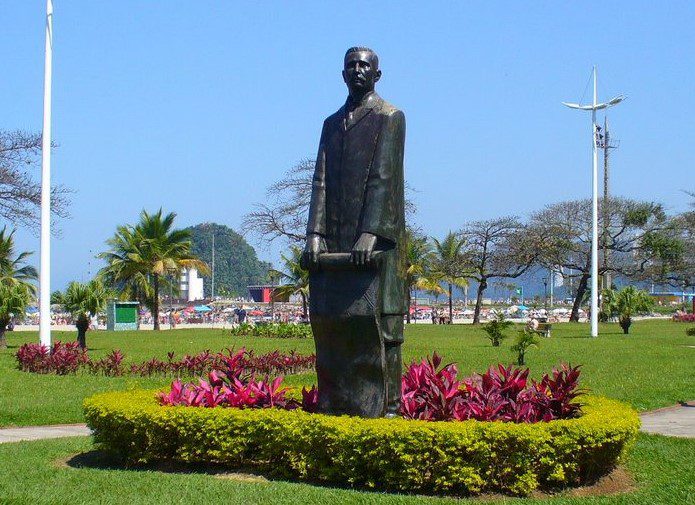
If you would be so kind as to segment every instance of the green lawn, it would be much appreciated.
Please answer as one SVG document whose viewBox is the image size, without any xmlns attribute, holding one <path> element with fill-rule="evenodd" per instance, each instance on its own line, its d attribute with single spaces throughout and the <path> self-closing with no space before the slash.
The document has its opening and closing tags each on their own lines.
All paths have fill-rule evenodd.
<svg viewBox="0 0 695 505">
<path fill-rule="evenodd" d="M 65 504 L 74 505 L 90 503 L 109 504 L 233 503 L 238 504 L 409 504 L 422 503 L 435 504 L 454 503 L 453 499 L 398 495 L 319 487 L 307 484 L 276 481 L 270 482 L 256 482 L 238 479 L 225 479 L 201 472 L 166 473 L 161 471 L 111 468 L 88 456 L 93 447 L 88 437 L 17 443 L 0 445 L 0 504 Z M 509 503 L 567 505 L 573 504 L 660 505 L 664 504 L 683 505 L 695 503 L 695 475 L 692 471 L 692 462 L 695 458 L 695 440 L 669 439 L 664 437 L 641 435 L 627 464 L 636 479 L 638 488 L 635 492 L 598 498 L 571 498 L 560 495 L 549 500 L 505 498 L 493 501 L 470 501 L 470 503 Z"/>
<path fill-rule="evenodd" d="M 631 335 L 624 336 L 616 324 L 601 326 L 601 337 L 594 339 L 587 338 L 588 324 L 555 324 L 552 339 L 542 340 L 540 348 L 529 351 L 527 360 L 533 374 L 537 376 L 563 361 L 583 365 L 583 385 L 593 392 L 626 401 L 641 411 L 671 405 L 679 401 L 695 399 L 695 347 L 695 337 L 685 336 L 685 324 L 666 321 L 635 322 Z M 16 371 L 14 355 L 20 343 L 39 340 L 37 334 L 9 332 L 9 350 L 0 352 L 0 426 L 82 422 L 81 403 L 83 398 L 97 392 L 135 387 L 165 387 L 171 379 L 110 378 L 88 375 L 68 376 L 38 375 Z M 114 348 L 121 348 L 129 361 L 142 361 L 155 356 L 165 358 L 167 352 L 173 350 L 179 355 L 210 349 L 215 351 L 230 347 L 245 346 L 260 353 L 278 349 L 287 351 L 293 349 L 303 353 L 313 353 L 313 341 L 309 339 L 272 339 L 252 337 L 232 337 L 221 330 L 177 330 L 161 332 L 89 332 L 87 340 L 92 357 L 100 357 Z M 462 373 L 485 370 L 492 363 L 512 361 L 511 338 L 498 348 L 491 347 L 482 330 L 468 325 L 441 326 L 418 325 L 407 327 L 404 348 L 404 361 L 422 357 L 436 350 L 448 361 L 457 362 Z M 316 379 L 312 374 L 287 378 L 289 384 L 313 383 Z M 74 340 L 75 333 L 54 333 L 54 340 Z"/>
<path fill-rule="evenodd" d="M 452 500 L 361 492 L 317 487 L 305 484 L 281 482 L 257 482 L 223 479 L 205 473 L 193 472 L 175 474 L 149 470 L 128 470 L 87 465 L 77 468 L 59 463 L 93 449 L 90 439 L 77 438 L 0 445 L 0 503 L 196 503 L 216 501 L 244 503 L 443 503 Z M 526 359 L 535 377 L 563 361 L 584 365 L 583 385 L 593 392 L 626 401 L 641 411 L 695 399 L 695 350 L 695 337 L 685 336 L 685 325 L 668 321 L 635 322 L 631 336 L 624 336 L 617 325 L 603 325 L 598 339 L 586 338 L 589 326 L 572 324 L 555 325 L 552 338 L 541 342 L 540 348 L 531 350 Z M 165 386 L 171 379 L 108 378 L 85 375 L 61 377 L 22 373 L 15 369 L 14 353 L 21 343 L 39 339 L 35 333 L 9 333 L 10 350 L 0 352 L 0 426 L 82 422 L 81 403 L 83 398 L 100 391 L 139 387 Z M 549 500 L 523 500 L 523 503 L 586 504 L 695 504 L 695 473 L 691 470 L 695 456 L 695 441 L 642 435 L 626 462 L 638 483 L 637 492 L 601 498 L 572 498 L 560 496 Z M 117 333 L 99 332 L 87 334 L 90 354 L 97 358 L 116 348 L 123 350 L 129 361 L 140 361 L 155 356 L 162 358 L 172 349 L 178 354 L 245 346 L 260 353 L 276 349 L 312 353 L 314 341 L 232 337 L 219 330 L 177 330 L 163 332 Z M 422 357 L 436 350 L 448 361 L 457 361 L 463 374 L 482 370 L 494 362 L 512 362 L 509 340 L 499 348 L 492 348 L 481 329 L 468 326 L 441 326 L 419 325 L 407 327 L 404 361 Z M 287 378 L 290 384 L 312 383 L 316 378 L 312 374 Z M 74 340 L 74 333 L 54 334 L 54 339 Z M 494 503 L 508 503 L 518 501 L 508 498 Z"/>
</svg>

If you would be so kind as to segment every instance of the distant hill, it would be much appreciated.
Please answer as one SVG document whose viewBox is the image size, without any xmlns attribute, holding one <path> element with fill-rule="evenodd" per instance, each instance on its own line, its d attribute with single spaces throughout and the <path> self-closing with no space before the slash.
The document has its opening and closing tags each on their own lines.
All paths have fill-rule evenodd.
<svg viewBox="0 0 695 505">
<path fill-rule="evenodd" d="M 192 252 L 212 267 L 212 237 L 215 236 L 215 295 L 248 296 L 247 285 L 266 283 L 268 271 L 271 267 L 270 263 L 264 262 L 259 260 L 253 247 L 239 234 L 227 226 L 211 223 L 204 223 L 188 228 L 191 232 Z M 211 277 L 207 275 L 204 279 L 204 290 L 206 298 L 211 295 Z"/>
</svg>

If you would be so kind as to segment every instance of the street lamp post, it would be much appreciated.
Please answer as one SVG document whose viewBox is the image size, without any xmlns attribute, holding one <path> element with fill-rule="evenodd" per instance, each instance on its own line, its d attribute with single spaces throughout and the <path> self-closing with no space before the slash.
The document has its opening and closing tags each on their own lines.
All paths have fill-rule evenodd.
<svg viewBox="0 0 695 505">
<path fill-rule="evenodd" d="M 595 65 L 593 71 L 593 101 L 592 105 L 582 105 L 573 103 L 561 102 L 566 106 L 570 108 L 587 111 L 591 111 L 592 127 L 593 165 L 592 166 L 592 232 L 591 255 L 591 337 L 598 337 L 598 138 L 598 134 L 596 118 L 596 111 L 608 108 L 621 102 L 625 98 L 622 94 L 607 102 L 601 103 L 597 103 L 597 73 Z"/>
</svg>

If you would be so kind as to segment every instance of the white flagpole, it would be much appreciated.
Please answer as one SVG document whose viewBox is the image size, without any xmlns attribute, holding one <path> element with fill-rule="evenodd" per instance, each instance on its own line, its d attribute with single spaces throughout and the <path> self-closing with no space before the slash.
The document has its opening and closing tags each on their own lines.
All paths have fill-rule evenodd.
<svg viewBox="0 0 695 505">
<path fill-rule="evenodd" d="M 43 127 L 42 136 L 42 170 L 41 193 L 41 226 L 40 259 L 40 344 L 51 347 L 50 286 L 50 272 L 51 198 L 51 184 L 50 175 L 51 153 L 51 97 L 52 75 L 52 29 L 53 11 L 52 0 L 47 0 L 46 7 L 45 60 L 44 93 Z"/>
</svg>

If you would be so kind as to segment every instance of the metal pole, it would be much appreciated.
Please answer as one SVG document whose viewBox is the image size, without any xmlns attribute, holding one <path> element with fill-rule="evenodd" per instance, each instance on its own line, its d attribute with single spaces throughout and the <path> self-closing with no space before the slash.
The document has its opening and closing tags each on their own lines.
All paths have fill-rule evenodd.
<svg viewBox="0 0 695 505">
<path fill-rule="evenodd" d="M 211 298 L 214 302 L 215 282 L 215 236 L 213 232 L 212 239 L 212 262 L 211 294 Z"/>
<path fill-rule="evenodd" d="M 591 258 L 591 337 L 598 337 L 598 157 L 596 113 L 597 99 L 597 74 L 596 67 L 594 67 L 594 81 L 592 119 L 593 154 L 592 187 L 592 233 Z"/>
<path fill-rule="evenodd" d="M 549 296 L 550 294 L 549 305 L 551 309 L 553 306 L 554 286 L 554 277 L 555 273 L 553 269 L 550 269 L 550 287 Z"/>
<path fill-rule="evenodd" d="M 42 169 L 41 192 L 41 221 L 40 244 L 40 288 L 39 292 L 40 306 L 40 343 L 50 348 L 51 342 L 50 286 L 50 272 L 51 198 L 51 98 L 52 76 L 52 29 L 53 11 L 52 0 L 46 0 L 45 55 L 43 126 L 42 135 Z"/>
<path fill-rule="evenodd" d="M 603 216 L 603 261 L 604 269 L 603 286 L 606 290 L 611 288 L 611 275 L 608 270 L 609 264 L 609 254 L 610 256 L 609 245 L 610 217 L 609 208 L 609 151 L 611 147 L 610 142 L 610 136 L 608 126 L 607 115 L 604 119 L 604 161 Z"/>
</svg>

